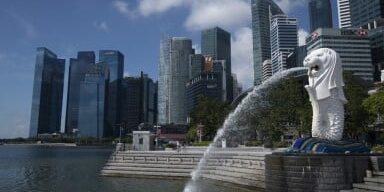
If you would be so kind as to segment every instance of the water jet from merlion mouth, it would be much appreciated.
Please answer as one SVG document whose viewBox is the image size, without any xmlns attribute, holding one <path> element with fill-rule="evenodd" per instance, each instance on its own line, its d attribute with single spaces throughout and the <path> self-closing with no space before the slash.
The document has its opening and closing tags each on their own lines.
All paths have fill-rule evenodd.
<svg viewBox="0 0 384 192">
<path fill-rule="evenodd" d="M 262 93 L 271 86 L 277 83 L 282 79 L 287 76 L 295 72 L 303 71 L 309 69 L 306 67 L 296 67 L 276 73 L 262 84 L 254 87 L 252 91 L 243 99 L 233 112 L 228 115 L 223 124 L 222 128 L 218 129 L 217 133 L 213 140 L 204 152 L 204 153 L 197 166 L 192 172 L 190 181 L 187 184 L 184 189 L 184 192 L 194 192 L 198 191 L 198 187 L 194 183 L 200 178 L 202 169 L 214 147 L 220 139 L 226 132 L 227 130 L 236 126 L 236 120 L 241 118 L 244 114 L 254 109 L 250 106 L 259 99 L 261 93 Z"/>
</svg>

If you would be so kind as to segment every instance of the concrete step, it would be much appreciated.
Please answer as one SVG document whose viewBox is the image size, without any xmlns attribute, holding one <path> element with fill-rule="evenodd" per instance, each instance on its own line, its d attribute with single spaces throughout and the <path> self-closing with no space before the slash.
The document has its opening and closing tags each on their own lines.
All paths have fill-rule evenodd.
<svg viewBox="0 0 384 192">
<path fill-rule="evenodd" d="M 355 188 L 354 187 L 353 192 L 375 192 L 375 191 L 363 189 L 359 189 Z"/>
<path fill-rule="evenodd" d="M 258 181 L 241 178 L 237 178 L 225 176 L 220 175 L 202 174 L 203 179 L 204 178 L 221 181 L 233 183 L 243 185 L 255 187 L 260 188 L 265 188 L 265 184 L 264 181 Z"/>
<path fill-rule="evenodd" d="M 384 178 L 382 177 L 375 177 L 369 178 L 365 177 L 364 180 L 366 182 L 368 182 L 384 186 Z"/>
<path fill-rule="evenodd" d="M 373 176 L 384 176 L 384 172 L 382 172 L 374 171 L 373 174 Z"/>
<path fill-rule="evenodd" d="M 190 168 L 192 169 L 196 167 L 196 164 L 162 164 L 158 164 L 140 163 L 116 163 L 112 162 L 114 163 L 107 163 L 106 166 L 126 167 L 149 167 L 166 168 Z"/>
<path fill-rule="evenodd" d="M 384 192 L 384 187 L 374 185 L 364 184 L 366 183 L 360 184 L 361 183 L 357 184 L 353 184 L 354 190 L 355 192 L 355 189 L 359 189 L 371 191 L 376 192 Z"/>
<path fill-rule="evenodd" d="M 177 177 L 186 178 L 190 177 L 190 173 L 178 172 L 154 172 L 142 171 L 144 172 L 138 171 L 133 171 L 113 170 L 102 170 L 101 173 L 101 175 L 105 176 L 109 176 L 128 177 L 136 177 L 155 178 L 173 177 Z"/>
<path fill-rule="evenodd" d="M 203 170 L 202 173 L 204 174 L 215 175 L 234 178 L 240 179 L 244 179 L 258 181 L 264 181 L 265 179 L 263 175 L 257 174 L 248 174 L 232 172 L 228 171 L 214 170 Z"/>
<path fill-rule="evenodd" d="M 192 172 L 193 168 L 166 168 L 148 167 L 123 167 L 111 166 L 107 166 L 102 169 L 104 170 L 114 170 L 129 171 L 146 172 L 164 172 L 181 173 L 188 173 Z"/>
</svg>

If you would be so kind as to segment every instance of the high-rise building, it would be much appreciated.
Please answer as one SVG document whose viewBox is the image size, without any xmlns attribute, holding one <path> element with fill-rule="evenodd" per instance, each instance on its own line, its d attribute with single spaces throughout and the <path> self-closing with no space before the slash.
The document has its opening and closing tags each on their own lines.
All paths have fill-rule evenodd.
<svg viewBox="0 0 384 192">
<path fill-rule="evenodd" d="M 364 80 L 369 81 L 373 80 L 372 60 L 371 55 L 370 42 L 367 31 L 363 29 L 340 29 L 320 28 L 315 31 L 306 39 L 306 43 L 308 52 L 320 48 L 329 48 L 333 49 L 340 54 L 340 57 L 342 62 L 343 70 L 352 72 L 355 76 L 359 77 Z"/>
<path fill-rule="evenodd" d="M 90 137 L 101 138 L 106 136 L 107 132 L 107 124 L 108 102 L 109 71 L 108 66 L 106 63 L 101 62 L 90 66 L 80 82 L 80 91 L 78 119 L 78 134 L 82 137 Z"/>
<path fill-rule="evenodd" d="M 191 39 L 180 37 L 169 37 L 161 40 L 160 47 L 160 60 L 159 65 L 158 88 L 158 124 L 168 124 L 170 123 L 183 124 L 187 123 L 187 112 L 185 108 L 185 86 L 189 79 L 189 56 L 193 54 L 192 43 Z"/>
<path fill-rule="evenodd" d="M 226 101 L 227 92 L 226 83 L 226 77 L 227 77 L 225 69 L 226 65 L 224 60 L 214 60 L 212 68 L 210 71 L 203 72 L 199 75 L 194 77 L 195 78 L 190 79 L 186 85 L 186 104 L 187 114 L 189 115 L 198 103 L 199 97 L 204 97 L 217 100 L 222 102 Z"/>
<path fill-rule="evenodd" d="M 297 18 L 291 18 L 286 15 L 275 15 L 271 17 L 270 34 L 271 50 L 272 74 L 278 73 L 276 72 L 287 69 L 287 65 L 286 61 L 288 54 L 292 52 L 296 48 L 298 44 L 298 39 L 297 30 L 298 30 L 297 23 Z"/>
<path fill-rule="evenodd" d="M 287 68 L 302 67 L 303 65 L 304 58 L 307 56 L 307 49 L 306 45 L 304 45 L 302 46 L 297 47 L 293 50 L 294 51 L 290 53 L 287 58 Z"/>
<path fill-rule="evenodd" d="M 157 105 L 156 101 L 157 93 L 157 84 L 145 74 L 142 71 L 140 77 L 125 77 L 122 84 L 123 85 L 122 110 L 122 119 L 123 125 L 127 128 L 126 132 L 131 132 L 132 130 L 136 130 L 139 124 L 144 123 L 152 124 L 152 125 L 156 124 L 156 112 Z"/>
<path fill-rule="evenodd" d="M 261 84 L 263 78 L 263 74 L 262 65 L 264 60 L 270 59 L 271 54 L 270 35 L 270 17 L 277 14 L 284 14 L 283 12 L 277 5 L 273 0 L 251 0 L 252 18 L 253 49 L 254 69 L 254 84 L 257 85 Z"/>
<path fill-rule="evenodd" d="M 66 112 L 65 133 L 72 133 L 73 129 L 78 129 L 79 102 L 80 92 L 80 82 L 83 78 L 88 69 L 95 63 L 95 55 L 93 51 L 82 51 L 77 53 L 77 58 L 71 58 L 70 61 L 68 81 L 67 104 Z"/>
<path fill-rule="evenodd" d="M 369 34 L 371 45 L 372 54 L 372 58 L 374 73 L 374 81 L 380 81 L 381 79 L 381 72 L 384 68 L 384 19 L 379 19 L 374 21 L 373 27 L 370 31 L 369 29 Z"/>
<path fill-rule="evenodd" d="M 230 33 L 218 27 L 214 27 L 214 28 L 203 30 L 201 34 L 201 51 L 202 55 L 212 57 L 213 60 L 226 60 L 226 69 L 227 83 L 226 87 L 233 87 L 231 68 L 231 46 Z M 233 90 L 228 88 L 227 93 L 227 98 L 230 102 L 233 98 Z"/>
<path fill-rule="evenodd" d="M 349 3 L 350 7 L 350 11 L 351 23 L 352 27 L 360 27 L 367 24 L 367 23 L 371 22 L 376 19 L 383 18 L 384 18 L 384 1 L 382 0 L 350 0 Z"/>
<path fill-rule="evenodd" d="M 30 125 L 30 130 L 29 137 L 35 137 L 43 133 L 55 133 L 60 132 L 63 91 L 63 86 L 65 66 L 65 60 L 57 58 L 57 55 L 46 48 L 42 47 L 37 49 L 33 87 L 32 103 Z"/>
<path fill-rule="evenodd" d="M 265 81 L 272 76 L 272 64 L 271 60 L 268 59 L 264 61 L 263 64 L 263 82 Z"/>
<path fill-rule="evenodd" d="M 119 129 L 121 122 L 120 114 L 121 100 L 121 91 L 122 93 L 121 83 L 123 78 L 124 66 L 124 55 L 118 51 L 114 50 L 101 50 L 99 53 L 99 61 L 107 64 L 109 69 L 109 74 L 110 74 L 109 78 L 108 97 L 109 101 L 108 102 L 108 124 L 106 130 L 106 136 L 119 136 Z"/>
<path fill-rule="evenodd" d="M 202 71 L 205 60 L 204 56 L 201 54 L 192 54 L 191 56 L 190 54 L 189 67 L 189 79 L 193 79 L 192 78 L 199 75 Z"/>
<path fill-rule="evenodd" d="M 312 32 L 319 28 L 331 28 L 333 27 L 332 18 L 332 9 L 330 0 L 310 0 L 308 6 L 309 4 L 309 13 L 310 31 Z"/>
<path fill-rule="evenodd" d="M 340 28 L 347 28 L 351 27 L 351 19 L 350 6 L 349 1 L 351 0 L 338 0 L 337 3 L 338 7 L 339 25 Z"/>
</svg>

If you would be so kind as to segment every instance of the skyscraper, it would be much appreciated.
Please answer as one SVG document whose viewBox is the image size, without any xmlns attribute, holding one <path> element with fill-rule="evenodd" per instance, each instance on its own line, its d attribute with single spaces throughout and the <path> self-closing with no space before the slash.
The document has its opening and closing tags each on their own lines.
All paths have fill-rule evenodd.
<svg viewBox="0 0 384 192">
<path fill-rule="evenodd" d="M 332 20 L 332 9 L 330 0 L 310 0 L 308 5 L 309 5 L 310 32 L 312 32 L 318 28 L 331 28 L 333 27 Z"/>
<path fill-rule="evenodd" d="M 118 51 L 114 50 L 101 50 L 99 53 L 99 61 L 107 64 L 109 69 L 109 74 L 110 74 L 109 78 L 108 99 L 109 99 L 108 104 L 108 125 L 107 132 L 106 136 L 119 136 L 119 124 L 121 124 L 120 112 L 121 102 L 121 83 L 123 78 L 124 68 L 124 55 Z"/>
<path fill-rule="evenodd" d="M 46 48 L 40 46 L 37 50 L 33 88 L 32 103 L 30 125 L 30 130 L 29 137 L 35 137 L 39 134 L 46 133 L 54 133 L 60 131 L 63 90 L 63 85 L 65 66 L 65 60 L 57 58 L 57 55 Z"/>
<path fill-rule="evenodd" d="M 286 61 L 288 54 L 292 52 L 296 48 L 298 44 L 297 27 L 297 18 L 291 18 L 286 15 L 282 15 L 278 14 L 280 15 L 275 15 L 271 17 L 270 33 L 271 37 L 270 36 L 271 44 L 271 52 L 272 72 L 273 75 L 279 71 L 287 69 L 287 65 Z"/>
<path fill-rule="evenodd" d="M 201 34 L 201 49 L 202 55 L 207 56 L 211 56 L 215 60 L 225 60 L 226 66 L 226 75 L 227 83 L 226 88 L 233 87 L 231 72 L 231 46 L 230 33 L 218 27 L 214 27 L 209 29 L 203 30 Z M 233 96 L 233 88 L 227 90 L 227 100 L 232 102 Z"/>
<path fill-rule="evenodd" d="M 143 123 L 156 124 L 156 117 L 157 113 L 156 109 L 157 105 L 156 101 L 157 93 L 157 85 L 148 75 L 141 72 L 140 77 L 125 77 L 123 81 L 123 85 L 122 110 L 122 121 L 127 129 L 127 132 L 130 132 L 138 127 L 139 124 Z"/>
<path fill-rule="evenodd" d="M 191 56 L 190 54 L 189 67 L 189 79 L 193 79 L 192 78 L 199 75 L 202 71 L 203 65 L 205 60 L 203 55 L 201 54 L 192 54 Z"/>
<path fill-rule="evenodd" d="M 313 32 L 311 36 L 307 37 L 306 42 L 308 52 L 320 48 L 329 48 L 333 49 L 340 54 L 343 70 L 352 72 L 355 76 L 359 77 L 364 80 L 369 81 L 373 81 L 372 59 L 371 55 L 370 42 L 368 35 L 364 29 L 339 29 L 320 28 Z"/>
<path fill-rule="evenodd" d="M 80 82 L 80 91 L 78 119 L 78 128 L 80 136 L 85 137 L 91 137 L 100 138 L 104 137 L 107 132 L 106 128 L 107 126 L 108 98 L 109 74 L 108 65 L 104 63 L 98 63 L 90 66 L 85 74 L 82 78 Z"/>
<path fill-rule="evenodd" d="M 351 0 L 338 0 L 337 3 L 338 7 L 339 25 L 340 28 L 347 28 L 351 27 L 351 19 L 350 6 L 349 1 Z"/>
<path fill-rule="evenodd" d="M 272 76 L 272 64 L 271 60 L 267 59 L 269 60 L 265 60 L 263 63 L 263 82 L 265 81 Z"/>
<path fill-rule="evenodd" d="M 382 0 L 368 0 L 370 1 L 364 0 L 350 0 L 349 3 L 350 7 L 350 11 L 351 23 L 352 27 L 360 27 L 376 19 L 380 18 L 384 18 L 384 1 Z"/>
<path fill-rule="evenodd" d="M 187 113 L 185 107 L 185 86 L 189 79 L 189 56 L 193 54 L 192 43 L 191 39 L 180 37 L 169 37 L 161 40 L 160 47 L 160 60 L 159 65 L 158 88 L 158 123 L 161 124 L 172 123 L 181 124 L 185 124 L 187 119 Z"/>
<path fill-rule="evenodd" d="M 284 14 L 282 10 L 275 4 L 273 0 L 251 0 L 252 18 L 253 47 L 254 71 L 254 84 L 257 85 L 261 84 L 263 75 L 262 65 L 264 60 L 270 59 L 271 54 L 270 35 L 270 17 L 277 14 Z"/>
<path fill-rule="evenodd" d="M 84 77 L 85 74 L 92 64 L 93 65 L 95 62 L 95 55 L 93 51 L 83 51 L 77 53 L 77 58 L 71 58 L 70 61 L 68 81 L 67 104 L 66 110 L 66 114 L 65 133 L 72 133 L 73 129 L 78 129 L 79 102 L 80 92 L 80 82 Z"/>
</svg>

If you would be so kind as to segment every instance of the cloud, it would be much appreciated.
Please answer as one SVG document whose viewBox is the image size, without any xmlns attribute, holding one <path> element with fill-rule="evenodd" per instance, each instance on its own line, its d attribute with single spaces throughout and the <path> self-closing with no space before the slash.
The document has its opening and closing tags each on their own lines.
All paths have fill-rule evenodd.
<svg viewBox="0 0 384 192">
<path fill-rule="evenodd" d="M 287 14 L 291 13 L 291 11 L 295 10 L 295 9 L 300 7 L 304 7 L 308 6 L 308 0 L 274 0 L 277 5 Z"/>
<path fill-rule="evenodd" d="M 107 32 L 109 31 L 109 28 L 107 22 L 103 21 L 95 21 L 93 24 L 94 27 L 100 30 Z"/>
<path fill-rule="evenodd" d="M 129 77 L 130 75 L 131 74 L 127 71 L 124 71 L 123 77 L 124 76 L 125 77 Z"/>
<path fill-rule="evenodd" d="M 305 41 L 306 37 L 310 34 L 308 32 L 303 29 L 299 29 L 298 32 L 299 47 L 300 46 L 305 45 L 306 42 Z"/>
<path fill-rule="evenodd" d="M 187 29 L 192 30 L 200 30 L 216 26 L 220 26 L 229 29 L 231 29 L 242 26 L 248 26 L 251 22 L 251 10 L 249 1 L 239 0 L 196 0 L 191 2 L 191 8 L 190 13 L 185 21 L 185 25 Z"/>
<path fill-rule="evenodd" d="M 129 4 L 125 1 L 120 0 L 116 0 L 112 2 L 113 7 L 120 13 L 124 15 L 129 17 L 133 17 L 135 15 L 135 11 L 131 9 L 130 10 Z"/>
<path fill-rule="evenodd" d="M 144 16 L 148 16 L 152 14 L 161 13 L 167 11 L 172 8 L 177 7 L 183 4 L 189 2 L 185 0 L 141 0 L 139 3 L 138 9 L 141 15 L 142 14 Z"/>
<path fill-rule="evenodd" d="M 232 64 L 232 72 L 236 73 L 239 82 L 242 84 L 243 88 L 250 88 L 253 84 L 253 55 L 252 36 L 252 32 L 251 28 L 247 27 L 243 27 L 235 31 L 231 40 Z"/>
</svg>

